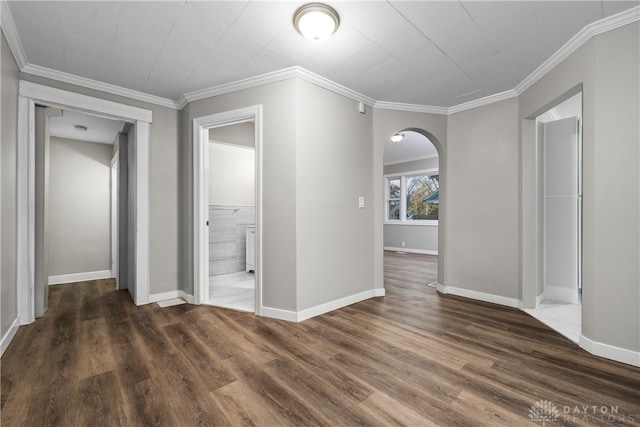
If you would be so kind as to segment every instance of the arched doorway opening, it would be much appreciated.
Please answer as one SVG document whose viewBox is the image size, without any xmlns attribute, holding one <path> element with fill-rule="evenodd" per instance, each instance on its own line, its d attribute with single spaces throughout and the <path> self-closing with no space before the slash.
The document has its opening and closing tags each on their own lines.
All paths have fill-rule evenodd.
<svg viewBox="0 0 640 427">
<path fill-rule="evenodd" d="M 441 200 L 440 157 L 436 139 L 429 132 L 416 128 L 405 128 L 391 135 L 385 147 L 383 159 L 384 201 L 383 237 L 385 285 L 392 284 L 397 281 L 420 287 L 428 285 L 437 287 L 440 267 L 439 262 Z"/>
</svg>

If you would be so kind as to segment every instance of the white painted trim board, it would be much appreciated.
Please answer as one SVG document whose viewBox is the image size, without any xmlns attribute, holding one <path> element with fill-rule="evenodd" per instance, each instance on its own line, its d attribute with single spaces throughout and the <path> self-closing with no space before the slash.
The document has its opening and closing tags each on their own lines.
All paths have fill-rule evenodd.
<svg viewBox="0 0 640 427">
<path fill-rule="evenodd" d="M 555 301 L 571 304 L 579 304 L 580 302 L 579 290 L 575 288 L 567 288 L 556 286 L 545 285 L 543 294 L 545 299 Z"/>
<path fill-rule="evenodd" d="M 7 331 L 2 337 L 0 345 L 0 357 L 2 356 L 9 345 L 15 336 L 18 330 L 20 323 L 19 317 L 16 317 L 11 324 L 11 325 Z"/>
<path fill-rule="evenodd" d="M 384 246 L 384 250 L 390 251 L 401 252 L 420 254 L 431 255 L 438 255 L 438 251 L 428 250 L 418 249 L 414 249 L 403 247 L 398 247 Z"/>
<path fill-rule="evenodd" d="M 592 340 L 580 334 L 579 343 L 580 347 L 586 351 L 594 355 L 634 366 L 640 367 L 640 352 L 622 348 Z"/>
<path fill-rule="evenodd" d="M 472 290 L 450 286 L 437 283 L 436 288 L 440 293 L 449 294 L 486 302 L 492 303 L 515 308 L 520 308 L 521 304 L 520 300 L 513 298 Z"/>
<path fill-rule="evenodd" d="M 49 286 L 54 285 L 67 283 L 80 282 L 92 280 L 105 279 L 113 277 L 111 270 L 99 270 L 101 271 L 84 272 L 59 275 L 49 276 L 48 281 Z"/>
<path fill-rule="evenodd" d="M 286 310 L 269 307 L 262 307 L 262 316 L 282 320 L 293 322 L 300 322 L 353 304 L 375 297 L 384 297 L 386 292 L 384 288 L 372 289 L 325 303 L 299 311 Z"/>
<path fill-rule="evenodd" d="M 160 293 L 150 294 L 149 297 L 149 303 L 153 303 L 177 298 L 182 298 L 190 304 L 193 304 L 194 300 L 193 295 L 191 295 L 182 290 L 175 290 L 173 291 L 169 291 Z"/>
</svg>

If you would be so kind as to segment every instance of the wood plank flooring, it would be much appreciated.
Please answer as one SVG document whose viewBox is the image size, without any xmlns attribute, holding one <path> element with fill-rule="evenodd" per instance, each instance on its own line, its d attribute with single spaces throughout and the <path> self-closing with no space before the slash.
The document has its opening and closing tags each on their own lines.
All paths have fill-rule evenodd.
<svg viewBox="0 0 640 427">
<path fill-rule="evenodd" d="M 20 329 L 1 360 L 1 420 L 3 426 L 187 426 L 206 425 L 311 426 L 394 425 L 493 426 L 543 425 L 530 417 L 533 403 L 550 400 L 557 409 L 555 420 L 546 417 L 546 425 L 640 425 L 640 369 L 594 357 L 521 311 L 440 294 L 426 284 L 435 280 L 438 260 L 432 256 L 385 253 L 385 283 L 388 296 L 365 301 L 298 324 L 257 317 L 251 314 L 205 306 L 181 305 L 161 308 L 154 304 L 135 308 L 126 292 L 115 291 L 110 280 L 52 286 L 48 315 Z"/>
</svg>

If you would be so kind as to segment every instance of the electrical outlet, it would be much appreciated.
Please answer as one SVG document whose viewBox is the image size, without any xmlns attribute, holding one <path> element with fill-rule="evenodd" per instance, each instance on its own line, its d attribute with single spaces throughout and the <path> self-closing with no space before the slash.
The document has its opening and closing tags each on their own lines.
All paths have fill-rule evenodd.
<svg viewBox="0 0 640 427">
<path fill-rule="evenodd" d="M 403 240 L 401 243 L 402 248 L 403 247 L 405 247 L 405 243 Z"/>
</svg>

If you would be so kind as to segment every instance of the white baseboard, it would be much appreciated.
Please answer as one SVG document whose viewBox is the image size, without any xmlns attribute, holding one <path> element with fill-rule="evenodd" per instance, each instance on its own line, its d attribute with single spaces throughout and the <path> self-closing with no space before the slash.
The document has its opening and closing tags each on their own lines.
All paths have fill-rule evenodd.
<svg viewBox="0 0 640 427">
<path fill-rule="evenodd" d="M 153 303 L 167 300 L 171 299 L 180 298 L 184 299 L 188 304 L 193 304 L 194 300 L 193 295 L 188 294 L 182 290 L 175 290 L 173 291 L 169 291 L 161 293 L 149 294 L 148 303 Z"/>
<path fill-rule="evenodd" d="M 19 319 L 20 318 L 16 317 L 7 331 L 2 337 L 0 345 L 0 356 L 4 355 L 4 352 L 11 342 L 17 332 L 20 325 Z"/>
<path fill-rule="evenodd" d="M 62 284 L 66 283 L 79 282 L 93 280 L 104 279 L 113 277 L 111 270 L 101 270 L 103 271 L 98 271 L 78 273 L 69 274 L 53 276 L 49 276 L 48 280 L 48 284 L 51 285 Z"/>
<path fill-rule="evenodd" d="M 545 295 L 544 290 L 541 294 L 536 297 L 536 306 L 534 307 L 538 308 L 541 304 L 545 298 Z"/>
<path fill-rule="evenodd" d="M 193 295 L 191 295 L 182 290 L 179 290 L 179 297 L 180 297 L 187 301 L 187 303 L 192 304 L 194 303 L 194 299 Z"/>
<path fill-rule="evenodd" d="M 556 301 L 571 304 L 579 304 L 580 302 L 579 293 L 578 289 L 572 288 L 567 288 L 556 286 L 545 285 L 543 296 L 548 300 Z"/>
<path fill-rule="evenodd" d="M 477 300 L 516 308 L 520 308 L 521 304 L 520 300 L 513 298 L 506 297 L 477 291 L 454 287 L 437 283 L 435 288 L 441 293 L 455 295 Z"/>
<path fill-rule="evenodd" d="M 630 350 L 594 341 L 580 334 L 579 343 L 580 347 L 592 354 L 605 358 L 638 367 L 640 367 L 640 352 Z"/>
<path fill-rule="evenodd" d="M 297 322 L 297 312 L 293 311 L 286 310 L 263 306 L 261 309 L 261 316 L 292 322 Z"/>
<path fill-rule="evenodd" d="M 294 322 L 301 322 L 310 318 L 336 310 L 361 301 L 375 297 L 380 297 L 385 296 L 385 288 L 379 288 L 366 291 L 322 304 L 297 312 L 267 307 L 262 307 L 261 316 Z"/>
<path fill-rule="evenodd" d="M 384 288 L 379 289 L 374 289 L 365 291 L 360 293 L 345 297 L 326 303 L 297 312 L 297 321 L 300 322 L 311 318 L 334 310 L 339 309 L 358 302 L 375 297 L 384 296 L 385 292 Z"/>
<path fill-rule="evenodd" d="M 434 255 L 438 255 L 438 251 L 429 250 L 415 249 L 408 248 L 402 247 L 396 247 L 384 246 L 384 250 L 400 252 L 414 253 L 419 254 Z"/>
</svg>

